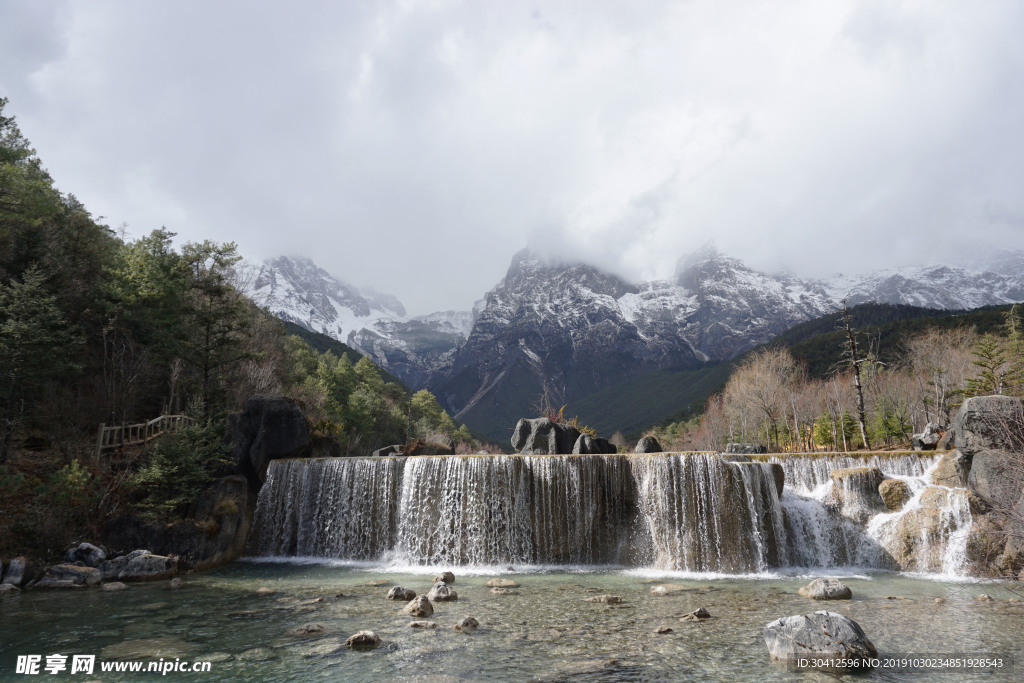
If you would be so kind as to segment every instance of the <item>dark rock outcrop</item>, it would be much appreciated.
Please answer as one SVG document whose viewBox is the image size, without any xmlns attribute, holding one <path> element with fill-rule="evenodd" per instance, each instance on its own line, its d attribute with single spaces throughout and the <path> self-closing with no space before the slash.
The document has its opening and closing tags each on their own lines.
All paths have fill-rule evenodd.
<svg viewBox="0 0 1024 683">
<path fill-rule="evenodd" d="M 970 459 L 982 450 L 1002 450 L 1016 452 L 1024 452 L 1024 400 L 1005 396 L 979 396 L 965 400 L 953 420 L 952 428 L 956 434 L 956 448 Z"/>
<path fill-rule="evenodd" d="M 618 452 L 616 446 L 606 439 L 598 437 L 593 437 L 589 434 L 581 434 L 575 443 L 572 449 L 572 454 L 614 454 Z"/>
<path fill-rule="evenodd" d="M 304 412 L 296 400 L 286 397 L 257 395 L 249 398 L 242 413 L 230 415 L 228 419 L 227 437 L 232 449 L 231 454 L 239 473 L 246 477 L 252 490 L 258 491 L 264 480 L 267 467 L 272 460 L 285 458 L 308 457 L 313 449 L 308 423 Z"/>
<path fill-rule="evenodd" d="M 65 563 L 70 564 L 81 563 L 90 567 L 96 567 L 102 562 L 107 559 L 107 554 L 105 549 L 86 542 L 83 542 L 69 549 L 65 554 Z"/>
<path fill-rule="evenodd" d="M 651 436 L 645 436 L 639 440 L 634 450 L 634 453 L 660 453 L 665 451 L 655 437 Z"/>
<path fill-rule="evenodd" d="M 218 480 L 199 496 L 193 518 L 169 525 L 149 523 L 132 514 L 122 514 L 111 520 L 104 528 L 104 539 L 108 547 L 124 550 L 147 548 L 157 555 L 178 556 L 182 569 L 205 570 L 236 559 L 243 554 L 255 503 L 255 496 L 251 494 L 247 480 L 239 475 L 232 475 Z"/>
<path fill-rule="evenodd" d="M 867 666 L 855 666 L 857 662 L 877 656 L 877 650 L 857 623 L 847 617 L 833 612 L 819 611 L 809 615 L 798 615 L 781 618 L 766 625 L 762 633 L 772 659 L 794 665 L 802 658 L 814 658 L 838 660 L 855 665 L 842 668 L 843 670 L 865 668 Z"/>
<path fill-rule="evenodd" d="M 580 436 L 580 432 L 574 428 L 556 423 L 549 418 L 523 419 L 518 421 L 514 430 L 511 443 L 516 452 L 526 455 L 571 454 L 576 442 Z"/>
</svg>

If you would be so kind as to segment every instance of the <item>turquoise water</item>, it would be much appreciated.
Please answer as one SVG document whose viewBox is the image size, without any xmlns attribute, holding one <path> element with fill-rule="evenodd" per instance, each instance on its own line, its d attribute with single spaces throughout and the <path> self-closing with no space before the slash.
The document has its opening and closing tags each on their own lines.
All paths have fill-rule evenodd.
<svg viewBox="0 0 1024 683">
<path fill-rule="evenodd" d="M 854 600 L 818 604 L 795 593 L 809 576 L 718 577 L 625 570 L 506 568 L 478 569 L 454 568 L 459 601 L 435 604 L 436 630 L 412 629 L 399 604 L 384 598 L 393 584 L 427 593 L 435 571 L 293 562 L 238 562 L 216 571 L 184 577 L 185 586 L 171 590 L 166 582 L 130 586 L 126 591 L 25 592 L 16 596 L 0 596 L 4 625 L 0 638 L 0 680 L 32 680 L 15 672 L 16 655 L 93 654 L 99 658 L 94 675 L 44 675 L 47 680 L 358 681 L 409 680 L 456 681 L 835 680 L 824 673 L 791 671 L 771 662 L 760 631 L 775 618 L 828 608 L 857 620 L 882 655 L 957 653 L 1005 657 L 1017 654 L 1024 623 L 1024 591 L 1009 583 L 954 583 L 892 573 L 838 574 L 853 589 Z M 209 673 L 129 674 L 100 673 L 99 661 L 160 660 L 211 661 Z M 905 673 L 879 668 L 857 680 L 964 680 L 964 672 Z M 365 652 L 347 650 L 342 643 L 349 635 L 361 629 L 373 630 L 384 640 L 380 648 Z M 520 583 L 509 595 L 494 595 L 484 583 L 497 575 Z M 299 637 L 288 632 L 309 622 L 321 623 L 327 631 L 316 637 Z M 987 681 L 1020 680 L 1024 673 L 1007 668 L 998 674 L 968 676 Z M 703 605 L 713 617 L 700 623 L 680 622 L 679 617 Z M 480 629 L 466 635 L 451 628 L 466 615 L 479 619 Z M 651 594 L 652 586 L 675 583 L 687 589 L 670 595 Z M 603 593 L 622 597 L 622 604 L 593 603 L 586 599 Z M 984 592 L 994 600 L 976 600 Z"/>
</svg>

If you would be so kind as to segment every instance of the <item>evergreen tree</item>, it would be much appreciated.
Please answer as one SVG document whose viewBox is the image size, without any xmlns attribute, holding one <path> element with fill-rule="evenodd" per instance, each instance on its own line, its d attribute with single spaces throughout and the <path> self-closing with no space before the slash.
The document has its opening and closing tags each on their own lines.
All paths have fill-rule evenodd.
<svg viewBox="0 0 1024 683">
<path fill-rule="evenodd" d="M 67 326 L 54 298 L 46 291 L 42 274 L 35 267 L 30 267 L 19 281 L 0 286 L 0 430 L 0 464 L 6 461 L 12 435 L 41 397 L 49 381 L 60 377 L 74 367 L 71 354 L 77 340 Z"/>
</svg>

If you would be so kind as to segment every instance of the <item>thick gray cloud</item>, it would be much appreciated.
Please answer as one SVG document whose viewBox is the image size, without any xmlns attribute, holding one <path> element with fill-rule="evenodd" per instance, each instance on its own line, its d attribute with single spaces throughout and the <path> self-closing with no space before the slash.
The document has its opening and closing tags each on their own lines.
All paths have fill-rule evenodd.
<svg viewBox="0 0 1024 683">
<path fill-rule="evenodd" d="M 1024 249 L 1024 138 L 1018 128 L 1024 117 L 1024 4 L 1011 0 L 982 2 L 895 0 L 763 2 L 466 2 L 438 0 L 361 3 L 177 2 L 3 0 L 0 4 L 0 92 L 62 189 L 75 193 L 92 211 L 137 236 L 164 224 L 185 239 L 236 240 L 248 256 L 307 255 L 351 283 L 394 293 L 414 312 L 468 306 L 502 276 L 512 253 L 527 244 L 570 258 L 593 261 L 635 278 L 667 277 L 679 256 L 709 240 L 755 266 L 818 275 L 905 263 L 951 261 L 992 244 Z"/>
</svg>

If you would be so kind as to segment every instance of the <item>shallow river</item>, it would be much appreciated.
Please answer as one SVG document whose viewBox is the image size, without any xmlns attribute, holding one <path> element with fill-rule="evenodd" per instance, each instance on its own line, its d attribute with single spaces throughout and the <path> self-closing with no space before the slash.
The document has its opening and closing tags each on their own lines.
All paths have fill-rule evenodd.
<svg viewBox="0 0 1024 683">
<path fill-rule="evenodd" d="M 384 599 L 390 586 L 401 585 L 423 594 L 430 589 L 433 571 L 290 562 L 239 562 L 216 571 L 184 577 L 184 587 L 171 590 L 166 582 L 132 586 L 126 591 L 32 592 L 0 597 L 0 680 L 109 680 L 284 681 L 337 680 L 519 681 L 836 680 L 836 675 L 788 670 L 771 662 L 760 631 L 773 619 L 827 608 L 855 619 L 883 656 L 916 654 L 1002 657 L 1005 667 L 994 674 L 967 675 L 962 671 L 915 673 L 883 668 L 848 680 L 966 680 L 1007 681 L 1024 679 L 1024 668 L 1014 670 L 1024 623 L 1024 589 L 1007 583 L 959 583 L 887 573 L 837 574 L 853 591 L 853 600 L 819 604 L 796 594 L 809 576 L 713 577 L 626 570 L 455 569 L 458 602 L 435 602 L 435 630 L 412 629 L 400 603 Z M 52 655 L 96 654 L 95 674 L 16 675 L 17 655 Z M 102 662 L 160 660 L 211 661 L 208 673 L 122 674 L 100 672 Z M 343 640 L 362 628 L 375 631 L 384 641 L 379 649 L 363 652 L 346 650 Z M 499 576 L 519 582 L 512 594 L 493 595 L 484 582 Z M 289 631 L 310 622 L 325 625 L 326 633 L 313 638 L 290 635 Z M 479 630 L 465 635 L 451 628 L 464 615 L 479 619 Z M 681 615 L 704 606 L 713 617 L 699 622 L 680 622 Z M 604 593 L 622 597 L 621 605 L 587 602 L 587 598 Z M 651 587 L 669 583 L 687 588 L 668 595 L 651 594 Z M 977 600 L 984 592 L 992 601 Z"/>
</svg>

